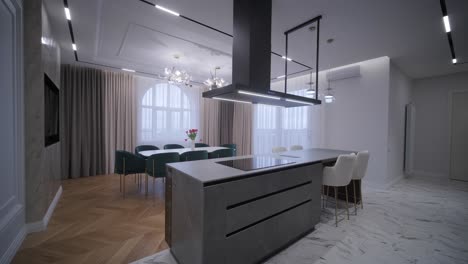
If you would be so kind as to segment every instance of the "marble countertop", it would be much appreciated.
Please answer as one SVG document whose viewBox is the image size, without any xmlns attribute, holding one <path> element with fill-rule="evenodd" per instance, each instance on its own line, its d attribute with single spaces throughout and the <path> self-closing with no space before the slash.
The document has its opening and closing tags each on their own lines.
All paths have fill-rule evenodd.
<svg viewBox="0 0 468 264">
<path fill-rule="evenodd" d="M 336 159 L 339 155 L 352 153 L 352 151 L 325 149 L 304 149 L 306 150 L 291 151 L 274 154 L 253 155 L 214 159 L 174 163 L 168 164 L 168 166 L 194 178 L 201 182 L 205 185 L 227 180 L 232 180 L 239 177 L 243 177 L 258 173 L 267 172 L 273 170 L 291 167 L 295 167 L 299 165 L 312 164 Z M 220 161 L 239 159 L 254 157 L 258 157 L 260 156 L 265 156 L 288 160 L 295 162 L 289 164 L 248 171 L 244 171 L 216 163 Z"/>
</svg>

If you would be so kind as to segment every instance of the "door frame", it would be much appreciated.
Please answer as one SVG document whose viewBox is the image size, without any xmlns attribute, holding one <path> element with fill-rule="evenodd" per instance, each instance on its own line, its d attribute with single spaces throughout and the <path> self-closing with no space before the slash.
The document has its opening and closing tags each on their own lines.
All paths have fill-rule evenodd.
<svg viewBox="0 0 468 264">
<path fill-rule="evenodd" d="M 451 160 L 452 162 L 452 126 L 453 102 L 453 98 L 454 94 L 459 93 L 468 93 L 468 88 L 466 89 L 457 89 L 449 91 L 448 100 L 448 114 L 449 112 L 448 121 L 448 134 L 449 138 L 448 142 L 449 146 L 448 145 L 449 153 L 448 152 L 449 160 L 449 168 L 448 179 L 451 180 L 458 180 L 451 177 L 452 173 Z"/>
<path fill-rule="evenodd" d="M 14 83 L 13 84 L 13 111 L 12 124 L 14 131 L 14 137 L 12 138 L 14 145 L 14 153 L 12 153 L 14 161 L 13 169 L 13 173 L 15 189 L 14 194 L 3 206 L 3 211 L 0 223 L 0 234 L 8 235 L 9 240 L 13 236 L 11 240 L 7 241 L 0 241 L 7 244 L 6 251 L 0 252 L 0 264 L 9 263 L 15 255 L 26 235 L 25 228 L 25 159 L 24 130 L 24 77 L 23 54 L 23 0 L 0 0 L 2 4 L 6 7 L 11 14 L 13 26 L 13 34 L 11 37 L 14 58 L 12 66 Z"/>
</svg>

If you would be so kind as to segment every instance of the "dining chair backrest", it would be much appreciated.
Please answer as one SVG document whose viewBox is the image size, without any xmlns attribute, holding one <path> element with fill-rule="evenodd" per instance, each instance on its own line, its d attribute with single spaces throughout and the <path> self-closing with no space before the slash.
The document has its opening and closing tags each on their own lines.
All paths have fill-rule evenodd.
<svg viewBox="0 0 468 264">
<path fill-rule="evenodd" d="M 185 152 L 180 155 L 180 161 L 188 161 L 201 160 L 208 159 L 208 152 L 205 150 L 201 150 L 197 151 L 189 151 Z"/>
<path fill-rule="evenodd" d="M 159 150 L 159 148 L 153 145 L 140 145 L 136 147 L 135 148 L 135 154 L 140 157 L 144 159 L 146 159 L 147 158 L 138 152 L 144 151 L 153 150 Z"/>
<path fill-rule="evenodd" d="M 126 175 L 130 174 L 143 173 L 145 172 L 145 160 L 142 158 L 130 152 L 122 150 L 115 151 L 114 169 L 114 173 Z"/>
<path fill-rule="evenodd" d="M 209 153 L 209 159 L 220 158 L 229 157 L 233 157 L 235 153 L 234 149 L 226 148 L 228 149 L 222 149 L 216 150 L 212 152 Z"/>
<path fill-rule="evenodd" d="M 352 176 L 352 179 L 357 180 L 364 178 L 364 177 L 366 173 L 370 156 L 369 152 L 366 150 L 367 151 L 362 151 L 358 152 L 355 163 Z"/>
<path fill-rule="evenodd" d="M 149 157 L 146 161 L 146 173 L 151 176 L 154 177 L 165 177 L 166 175 L 166 164 L 180 161 L 180 157 L 178 153 L 174 153 L 170 152 L 172 153 L 164 153 L 154 154 Z"/>
<path fill-rule="evenodd" d="M 237 154 L 237 145 L 235 144 L 222 144 L 221 147 L 224 147 L 229 148 L 234 150 L 233 155 L 234 156 L 238 155 Z"/>
<path fill-rule="evenodd" d="M 135 148 L 135 154 L 137 154 L 141 151 L 154 150 L 158 150 L 160 149 L 156 146 L 152 145 L 140 145 L 136 147 Z"/>
<path fill-rule="evenodd" d="M 290 150 L 293 151 L 299 150 L 303 150 L 303 146 L 301 145 L 294 145 L 290 147 Z"/>
<path fill-rule="evenodd" d="M 272 149 L 272 153 L 277 153 L 286 152 L 287 150 L 287 148 L 285 147 L 280 146 L 278 147 L 273 147 Z"/>
<path fill-rule="evenodd" d="M 211 147 L 207 144 L 203 143 L 195 143 L 195 146 L 196 148 L 201 147 Z"/>
<path fill-rule="evenodd" d="M 356 156 L 353 152 L 352 154 L 339 155 L 335 164 L 333 167 L 326 167 L 324 170 L 324 175 L 323 184 L 331 186 L 344 186 L 348 185 L 351 180 L 352 175 L 354 166 L 356 160 Z"/>
<path fill-rule="evenodd" d="M 164 144 L 164 149 L 183 149 L 184 147 L 184 146 L 177 144 L 166 144 L 165 146 Z"/>
</svg>

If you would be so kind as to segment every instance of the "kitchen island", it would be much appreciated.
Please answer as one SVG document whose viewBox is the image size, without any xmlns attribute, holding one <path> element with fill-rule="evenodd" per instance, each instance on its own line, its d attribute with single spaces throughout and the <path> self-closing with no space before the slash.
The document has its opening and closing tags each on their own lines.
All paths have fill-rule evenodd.
<svg viewBox="0 0 468 264">
<path fill-rule="evenodd" d="M 174 257 L 178 260 L 179 264 L 259 263 L 313 230 L 320 218 L 320 206 L 323 164 L 335 161 L 340 154 L 348 154 L 352 151 L 317 149 L 310 149 L 265 155 L 244 156 L 229 158 L 184 162 L 169 164 L 166 185 L 166 240 Z"/>
</svg>

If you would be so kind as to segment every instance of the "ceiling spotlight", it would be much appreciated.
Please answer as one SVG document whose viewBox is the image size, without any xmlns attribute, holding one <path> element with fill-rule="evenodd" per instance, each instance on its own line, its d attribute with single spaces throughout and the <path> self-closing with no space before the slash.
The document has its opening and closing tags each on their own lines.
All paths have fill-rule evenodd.
<svg viewBox="0 0 468 264">
<path fill-rule="evenodd" d="M 311 31 L 313 31 L 317 28 L 314 26 L 310 26 L 309 29 Z"/>
<path fill-rule="evenodd" d="M 292 61 L 292 59 L 288 57 L 288 59 L 286 56 L 282 56 L 282 59 L 286 59 L 288 61 Z"/>
<path fill-rule="evenodd" d="M 453 64 L 456 64 L 457 63 L 457 59 L 455 58 L 453 58 L 452 61 Z"/>
<path fill-rule="evenodd" d="M 71 20 L 71 16 L 69 8 L 65 7 L 64 10 L 65 8 L 65 12 L 66 18 L 67 20 Z"/>
<path fill-rule="evenodd" d="M 171 14 L 176 16 L 180 16 L 180 14 L 176 12 L 161 6 L 157 5 L 155 5 L 156 8 L 163 11 Z"/>
<path fill-rule="evenodd" d="M 124 71 L 130 72 L 134 73 L 135 71 L 135 70 L 124 68 L 121 69 Z"/>
<path fill-rule="evenodd" d="M 335 41 L 334 40 L 333 38 L 329 38 L 331 39 L 327 39 L 327 43 L 329 44 Z"/>
<path fill-rule="evenodd" d="M 72 49 L 75 51 L 77 51 L 77 47 L 75 43 L 72 44 Z"/>
<path fill-rule="evenodd" d="M 444 16 L 443 19 L 444 24 L 445 28 L 445 31 L 448 32 L 446 33 L 451 32 L 450 21 L 449 23 L 449 18 L 448 16 Z"/>
</svg>

